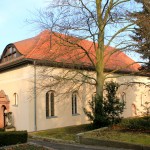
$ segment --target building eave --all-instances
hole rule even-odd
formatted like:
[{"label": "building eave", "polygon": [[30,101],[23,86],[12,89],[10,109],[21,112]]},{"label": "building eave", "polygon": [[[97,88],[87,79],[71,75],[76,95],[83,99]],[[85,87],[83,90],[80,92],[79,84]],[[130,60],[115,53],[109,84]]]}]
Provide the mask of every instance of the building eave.
[{"label": "building eave", "polygon": [[[95,71],[94,67],[90,65],[78,64],[65,63],[61,62],[57,62],[45,60],[36,60],[36,64],[36,65],[43,66],[55,67],[60,68],[76,69],[84,70],[89,71]],[[131,75],[144,76],[149,77],[150,75],[148,74],[144,74],[140,72],[130,71],[123,70],[120,70],[113,72],[117,74],[128,75],[126,74]],[[104,71],[104,72],[108,73],[109,71],[110,73],[114,70],[110,69],[105,68]],[[35,60],[32,60],[32,62],[35,61]],[[30,60],[31,62],[31,59]]]},{"label": "building eave", "polygon": [[14,60],[10,62],[5,64],[1,64],[0,67],[0,72],[6,71],[13,68],[27,64],[32,63],[31,61],[25,59],[25,58],[21,58],[23,59]]},{"label": "building eave", "polygon": [[[24,58],[23,56],[23,58],[16,60],[13,61],[9,63],[5,64],[1,64],[0,68],[0,72],[6,71],[13,68],[27,64],[31,64],[33,65],[35,61],[36,63],[36,65],[41,66],[45,66],[61,68],[73,69],[77,69],[89,71],[95,71],[94,67],[89,65],[79,64],[73,64],[69,63],[57,62],[46,60],[39,60]],[[143,73],[139,71],[140,72],[136,72],[121,70],[117,70],[119,71],[113,72],[117,74],[128,75],[126,74],[130,75],[143,76],[150,77],[150,74],[146,73],[148,74]],[[104,72],[110,72],[110,73],[114,70],[109,69],[105,69]]]}]

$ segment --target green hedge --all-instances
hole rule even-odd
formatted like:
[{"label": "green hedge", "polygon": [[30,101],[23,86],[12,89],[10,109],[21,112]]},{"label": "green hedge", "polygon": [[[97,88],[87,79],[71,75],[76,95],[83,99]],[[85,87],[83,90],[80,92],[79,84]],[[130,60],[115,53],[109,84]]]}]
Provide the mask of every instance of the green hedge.
[{"label": "green hedge", "polygon": [[26,143],[27,142],[27,138],[28,134],[27,136],[27,131],[10,131],[8,132],[0,132],[0,146],[15,145],[13,144]]},{"label": "green hedge", "polygon": [[135,130],[146,131],[150,131],[150,115],[149,117],[145,117],[133,118],[129,118],[123,119],[121,123],[120,124],[121,127],[126,129]]},{"label": "green hedge", "polygon": [[2,128],[0,128],[0,132],[3,132],[5,130]]}]

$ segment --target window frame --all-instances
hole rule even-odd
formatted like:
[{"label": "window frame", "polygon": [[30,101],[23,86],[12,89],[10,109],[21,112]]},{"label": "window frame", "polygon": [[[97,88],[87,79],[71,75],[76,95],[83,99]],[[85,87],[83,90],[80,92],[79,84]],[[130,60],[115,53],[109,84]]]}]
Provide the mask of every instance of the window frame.
[{"label": "window frame", "polygon": [[46,108],[46,118],[51,118],[56,117],[55,114],[55,91],[51,90],[47,92],[46,95],[46,104],[45,102]]},{"label": "window frame", "polygon": [[3,55],[1,61],[2,63],[9,62],[21,56],[21,55],[16,49],[14,46],[9,46],[11,47],[7,47],[6,50],[5,54]]},{"label": "window frame", "polygon": [[78,93],[79,92],[75,91],[73,92],[72,93],[72,98],[71,96],[72,102],[72,115],[75,116],[73,115],[78,115]]},{"label": "window frame", "polygon": [[126,93],[124,91],[121,95],[121,100],[124,105],[124,108],[126,108]]},{"label": "window frame", "polygon": [[14,102],[13,106],[16,106],[17,108],[18,104],[18,94],[16,92],[12,95],[14,95]]}]

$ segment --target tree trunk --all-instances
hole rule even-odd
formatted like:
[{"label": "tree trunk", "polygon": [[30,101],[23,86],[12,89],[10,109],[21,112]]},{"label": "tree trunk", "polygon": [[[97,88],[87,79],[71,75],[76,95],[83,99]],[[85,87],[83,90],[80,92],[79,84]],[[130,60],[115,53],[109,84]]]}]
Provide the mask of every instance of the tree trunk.
[{"label": "tree trunk", "polygon": [[99,48],[97,51],[99,51],[96,53],[99,53],[97,56],[98,61],[97,59],[96,69],[97,75],[96,76],[97,80],[96,89],[96,96],[102,99],[103,99],[103,93],[104,79],[105,81],[104,76],[104,69],[103,54],[104,56],[103,52],[103,50],[102,52]]},{"label": "tree trunk", "polygon": [[98,47],[96,53],[96,70],[97,74],[96,79],[97,77],[96,92],[96,96],[102,99],[103,99],[103,94],[104,78],[104,27],[105,29],[104,25],[101,9],[102,5],[102,1],[100,0],[96,0],[97,17],[99,31],[98,38]]}]

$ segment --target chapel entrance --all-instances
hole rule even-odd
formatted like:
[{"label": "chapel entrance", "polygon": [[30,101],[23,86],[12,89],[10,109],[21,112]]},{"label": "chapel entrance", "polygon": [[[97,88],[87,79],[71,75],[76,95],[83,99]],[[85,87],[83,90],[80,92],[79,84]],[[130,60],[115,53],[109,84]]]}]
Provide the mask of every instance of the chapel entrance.
[{"label": "chapel entrance", "polygon": [[7,97],[4,92],[4,91],[1,90],[0,93],[0,128],[4,128],[5,126],[5,113],[8,112],[9,112],[9,101]]}]

